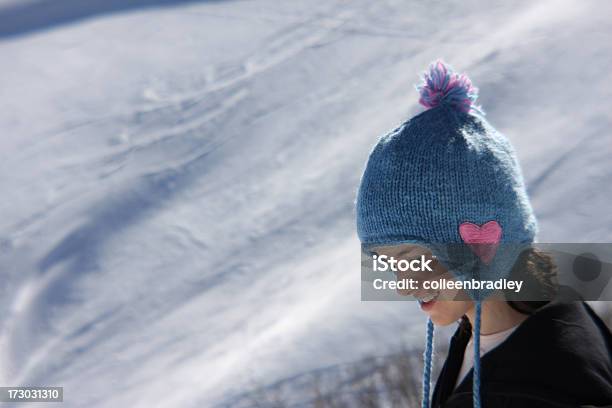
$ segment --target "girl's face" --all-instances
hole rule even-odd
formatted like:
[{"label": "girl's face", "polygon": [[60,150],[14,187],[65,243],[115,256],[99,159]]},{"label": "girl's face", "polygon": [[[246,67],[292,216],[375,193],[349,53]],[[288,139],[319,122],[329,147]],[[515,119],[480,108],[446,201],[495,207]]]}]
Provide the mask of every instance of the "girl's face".
[{"label": "girl's face", "polygon": [[[421,310],[428,315],[436,325],[444,326],[456,322],[474,307],[474,303],[469,298],[463,291],[447,289],[439,291],[419,289],[417,290],[398,290],[396,291],[403,296],[413,295],[418,299]],[[377,253],[392,256],[397,259],[404,259],[409,260],[419,258],[422,254],[431,259],[431,252],[426,248],[417,245],[405,244],[404,245],[380,248]],[[421,281],[439,279],[443,277],[448,280],[454,279],[442,264],[435,259],[430,265],[434,272],[420,273],[416,274],[410,271],[401,272],[397,272],[397,280],[413,278],[417,279]]]}]

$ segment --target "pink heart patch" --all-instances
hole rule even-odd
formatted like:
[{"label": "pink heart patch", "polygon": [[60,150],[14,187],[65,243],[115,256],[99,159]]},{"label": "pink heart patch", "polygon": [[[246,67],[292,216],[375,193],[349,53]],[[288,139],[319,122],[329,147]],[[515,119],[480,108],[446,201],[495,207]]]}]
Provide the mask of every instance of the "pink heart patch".
[{"label": "pink heart patch", "polygon": [[501,239],[502,229],[497,221],[490,221],[480,226],[470,222],[465,222],[459,225],[459,233],[463,241],[469,246],[473,253],[479,257],[484,264],[489,264],[494,258]]}]

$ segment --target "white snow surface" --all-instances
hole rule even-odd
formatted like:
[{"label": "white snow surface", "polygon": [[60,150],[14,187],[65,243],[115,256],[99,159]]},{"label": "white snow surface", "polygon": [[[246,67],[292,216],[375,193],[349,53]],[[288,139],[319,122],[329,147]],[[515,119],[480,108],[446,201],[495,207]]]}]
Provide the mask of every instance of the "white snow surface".
[{"label": "white snow surface", "polygon": [[420,72],[438,56],[469,75],[480,90],[480,101],[491,123],[511,139],[519,155],[540,224],[540,242],[607,242],[612,238],[612,153],[612,24],[612,3],[586,0],[429,2],[397,0],[200,1],[126,0],[1,0],[0,5],[0,347],[0,385],[63,385],[66,407],[205,407],[224,404],[237,394],[295,374],[421,341],[424,318],[412,302],[360,302],[359,246],[354,227],[354,195],[369,151],[377,138],[421,110],[414,87]]}]

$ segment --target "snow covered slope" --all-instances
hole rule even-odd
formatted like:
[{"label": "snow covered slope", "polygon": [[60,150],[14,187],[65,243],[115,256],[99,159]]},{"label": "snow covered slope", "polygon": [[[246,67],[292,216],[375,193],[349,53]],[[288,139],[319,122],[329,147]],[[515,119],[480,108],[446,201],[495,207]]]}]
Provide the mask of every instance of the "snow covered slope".
[{"label": "snow covered slope", "polygon": [[473,78],[491,122],[510,137],[518,149],[541,224],[540,241],[609,241],[612,233],[611,176],[612,29],[607,20],[612,4],[592,1],[494,2],[341,1],[204,1],[0,0],[0,283],[0,385],[38,384],[64,386],[65,407],[197,407],[219,405],[241,391],[301,372],[421,340],[423,320],[414,303],[360,303],[359,249],[354,230],[353,198],[366,157],[376,138],[420,110],[413,86],[419,72],[440,55]]}]

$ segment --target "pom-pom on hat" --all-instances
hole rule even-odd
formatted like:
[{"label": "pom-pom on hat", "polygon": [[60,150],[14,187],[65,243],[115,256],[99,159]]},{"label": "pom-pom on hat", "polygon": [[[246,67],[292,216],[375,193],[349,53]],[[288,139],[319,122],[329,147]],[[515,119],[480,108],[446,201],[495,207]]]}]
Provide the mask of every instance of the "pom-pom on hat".
[{"label": "pom-pom on hat", "polygon": [[[521,247],[534,242],[537,226],[515,152],[509,141],[486,121],[482,109],[476,105],[478,91],[466,75],[457,73],[443,61],[439,60],[432,63],[417,87],[420,95],[419,103],[427,109],[380,138],[370,154],[359,188],[356,201],[357,232],[362,244],[366,247],[412,243],[429,247],[458,279],[472,278],[494,280],[508,275]],[[473,406],[480,408],[480,352],[479,348],[481,301],[487,294],[482,292],[470,293],[475,302],[473,392]],[[444,254],[443,248],[454,244],[474,246],[473,252],[481,261],[477,269],[473,264],[450,265],[448,254]],[[423,382],[423,408],[428,408],[433,345],[433,324],[430,319],[427,324],[427,336]],[[499,244],[509,244],[514,250],[494,251]]]},{"label": "pom-pom on hat", "polygon": [[464,74],[460,74],[455,72],[441,60],[437,60],[430,65],[429,70],[424,73],[422,79],[422,84],[417,86],[420,96],[419,103],[427,108],[433,108],[443,104],[450,106],[459,111],[464,112],[469,112],[472,110],[483,113],[475,104],[478,94],[478,89],[472,85],[471,80]]}]

